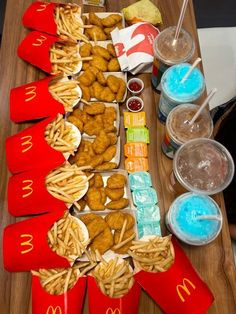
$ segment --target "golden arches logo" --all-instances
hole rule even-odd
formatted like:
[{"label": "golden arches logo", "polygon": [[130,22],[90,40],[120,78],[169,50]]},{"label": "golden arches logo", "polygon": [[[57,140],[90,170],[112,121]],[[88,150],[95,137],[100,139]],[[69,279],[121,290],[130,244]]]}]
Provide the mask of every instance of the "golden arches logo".
[{"label": "golden arches logo", "polygon": [[[189,290],[190,286],[191,286],[194,291],[196,288],[196,287],[189,279],[185,278],[183,279],[183,283],[182,285],[180,284],[176,286],[176,290],[179,297],[182,302],[185,302],[185,300],[180,291],[180,289],[185,292],[189,297],[191,294]],[[189,287],[188,289],[187,284],[187,282]]]},{"label": "golden arches logo", "polygon": [[121,314],[121,312],[119,308],[117,308],[114,310],[111,308],[109,308],[107,309],[105,314]]},{"label": "golden arches logo", "polygon": [[22,143],[21,142],[22,149],[22,153],[24,153],[31,149],[33,145],[32,140],[32,136],[28,135],[26,136],[21,137]]},{"label": "golden arches logo", "polygon": [[31,243],[33,239],[33,236],[30,234],[21,234],[20,237],[23,238],[27,238],[27,240],[23,242],[22,241],[20,245],[23,246],[21,247],[28,246],[28,248],[24,250],[21,250],[21,254],[25,254],[31,251],[31,249],[32,251],[34,247],[32,243]]},{"label": "golden arches logo", "polygon": [[43,35],[40,35],[40,37],[36,39],[36,42],[31,45],[35,46],[41,46],[47,39],[47,37]]},{"label": "golden arches logo", "polygon": [[49,306],[46,312],[46,314],[62,314],[62,310],[60,306],[52,307],[54,306]]},{"label": "golden arches logo", "polygon": [[40,12],[41,12],[45,10],[46,10],[47,6],[51,3],[42,3],[44,4],[40,4],[38,9],[35,11]]},{"label": "golden arches logo", "polygon": [[[29,86],[25,88],[25,94],[26,98],[25,100],[26,102],[30,101],[36,97],[36,86]],[[30,97],[27,97],[28,96]]]},{"label": "golden arches logo", "polygon": [[23,187],[22,188],[23,191],[29,191],[22,195],[23,198],[25,198],[29,196],[33,193],[33,187],[32,189],[33,180],[23,180],[22,183]]}]

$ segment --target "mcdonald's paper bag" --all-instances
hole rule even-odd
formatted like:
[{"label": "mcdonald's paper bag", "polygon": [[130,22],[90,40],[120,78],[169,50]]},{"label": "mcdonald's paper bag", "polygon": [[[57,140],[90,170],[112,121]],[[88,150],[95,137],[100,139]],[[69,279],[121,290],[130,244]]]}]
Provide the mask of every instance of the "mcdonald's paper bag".
[{"label": "mcdonald's paper bag", "polygon": [[209,289],[194,269],[189,260],[175,238],[172,235],[172,241],[175,252],[175,259],[173,264],[166,272],[155,273],[140,271],[135,274],[135,278],[142,287],[162,309],[167,314],[174,314],[178,313],[185,314],[202,314],[206,313],[208,309],[214,301],[214,297]]},{"label": "mcdonald's paper bag", "polygon": [[[138,312],[139,303],[141,288],[135,280],[134,284],[128,293],[121,298],[111,298],[103,294],[97,284],[93,276],[88,276],[87,280],[88,282],[89,313],[92,314],[137,314]],[[99,313],[98,311],[99,308]]]},{"label": "mcdonald's paper bag", "polygon": [[20,122],[37,119],[46,118],[57,114],[58,113],[65,114],[65,110],[63,104],[53,98],[51,94],[48,89],[49,82],[56,77],[51,76],[16,88],[11,89],[10,94],[10,117],[12,121],[16,122]]},{"label": "mcdonald's paper bag", "polygon": [[69,261],[65,258],[58,255],[52,251],[47,242],[47,233],[53,225],[55,221],[59,220],[63,215],[65,211],[59,211],[54,213],[44,215],[18,222],[7,226],[4,230],[3,239],[3,256],[5,269],[12,272],[23,271],[36,270],[40,268],[65,268],[70,267]]},{"label": "mcdonald's paper bag", "polygon": [[52,66],[49,55],[50,54],[49,50],[52,45],[57,42],[61,41],[60,37],[53,36],[43,33],[37,31],[33,31],[28,34],[23,40],[19,46],[17,51],[19,57],[37,67],[48,73],[52,73]]},{"label": "mcdonald's paper bag", "polygon": [[49,173],[51,171],[59,166],[58,164],[56,165],[51,165],[47,167],[40,168],[14,175],[9,179],[8,186],[8,210],[12,216],[22,216],[38,214],[42,214],[42,213],[59,211],[67,209],[65,202],[62,201],[52,196],[48,191],[45,183],[46,177]]},{"label": "mcdonald's paper bag", "polygon": [[36,276],[32,276],[32,314],[77,314],[82,313],[82,309],[84,296],[86,288],[86,277],[81,277],[77,282],[74,287],[70,289],[67,293],[60,295],[52,295],[46,292],[42,286],[41,286],[39,278]]},{"label": "mcdonald's paper bag", "polygon": [[45,128],[55,117],[50,117],[20,132],[15,135],[11,136],[6,139],[6,154],[7,164],[9,169],[13,174],[46,166],[65,163],[65,159],[64,155],[60,152],[51,147],[46,141],[44,136]]}]

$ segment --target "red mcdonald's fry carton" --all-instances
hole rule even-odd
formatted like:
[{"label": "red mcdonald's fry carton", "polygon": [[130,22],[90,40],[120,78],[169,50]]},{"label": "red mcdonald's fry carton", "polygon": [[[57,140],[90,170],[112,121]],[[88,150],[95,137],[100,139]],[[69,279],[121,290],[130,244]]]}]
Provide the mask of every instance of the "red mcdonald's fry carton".
[{"label": "red mcdonald's fry carton", "polygon": [[37,31],[33,31],[28,34],[23,40],[19,46],[17,51],[19,57],[28,62],[48,73],[52,73],[52,65],[51,63],[49,54],[50,54],[49,50],[52,45],[57,42],[61,41],[60,37],[53,36],[43,33]]},{"label": "red mcdonald's fry carton", "polygon": [[65,110],[63,104],[58,101],[54,99],[49,91],[48,86],[50,81],[55,78],[55,76],[51,76],[16,88],[11,89],[10,96],[10,117],[12,121],[16,122],[20,122],[30,120],[45,118],[55,115],[58,113],[65,114]]},{"label": "red mcdonald's fry carton", "polygon": [[174,314],[178,313],[185,314],[204,314],[213,302],[214,301],[214,297],[209,289],[194,269],[189,260],[175,238],[172,235],[172,241],[175,252],[175,259],[173,264],[167,271],[158,273],[146,272],[142,270],[136,273],[134,276],[136,280],[142,287],[162,309],[167,314]]},{"label": "red mcdonald's fry carton", "polygon": [[11,136],[6,139],[6,157],[9,170],[14,174],[15,173],[21,172],[41,167],[50,165],[61,164],[65,162],[65,157],[61,152],[57,151],[50,146],[47,142],[44,136],[45,128],[55,117],[50,117],[20,132],[15,135]]},{"label": "red mcdonald's fry carton", "polygon": [[12,216],[23,216],[27,215],[40,214],[48,212],[52,212],[66,210],[67,208],[66,203],[52,196],[48,191],[46,187],[45,180],[48,173],[58,166],[58,165],[51,165],[47,167],[36,169],[29,171],[23,172],[19,174],[14,175],[9,179],[8,186],[8,210]]},{"label": "red mcdonald's fry carton", "polygon": [[22,20],[23,25],[26,27],[51,34],[53,35],[57,35],[57,26],[54,19],[54,13],[55,7],[60,4],[37,1],[31,4],[27,9],[24,14]]},{"label": "red mcdonald's fry carton", "polygon": [[47,214],[22,221],[9,225],[4,229],[3,242],[3,256],[5,269],[9,271],[27,271],[42,268],[65,268],[70,267],[69,261],[65,258],[58,255],[52,251],[47,242],[47,234],[54,223],[64,215],[64,211],[60,211],[48,214]]},{"label": "red mcdonald's fry carton", "polygon": [[79,278],[79,279],[73,288],[70,289],[67,293],[59,295],[52,295],[46,292],[40,283],[40,279],[36,276],[32,276],[32,314],[78,314],[82,312],[83,301],[86,288],[86,276]]},{"label": "red mcdonald's fry carton", "polygon": [[[100,289],[97,285],[95,278],[89,275],[87,279],[88,283],[88,287],[89,309],[89,313],[92,314],[137,314],[138,312],[139,303],[141,288],[137,282],[135,281],[132,287],[127,294],[120,298],[111,298],[102,293]],[[98,311],[99,308],[99,313]]]}]

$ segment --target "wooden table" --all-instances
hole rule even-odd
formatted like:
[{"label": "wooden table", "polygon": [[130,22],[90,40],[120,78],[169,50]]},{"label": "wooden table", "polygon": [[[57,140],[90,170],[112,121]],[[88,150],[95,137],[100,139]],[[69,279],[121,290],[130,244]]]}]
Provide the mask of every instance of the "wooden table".
[{"label": "wooden table", "polygon": [[[7,0],[6,12],[2,42],[0,63],[1,67],[0,90],[1,94],[0,101],[1,110],[0,117],[0,133],[1,181],[0,185],[1,201],[0,221],[1,225],[1,234],[5,226],[17,220],[7,212],[6,189],[9,175],[5,161],[5,137],[14,134],[25,128],[27,124],[14,124],[9,121],[9,89],[36,80],[44,76],[44,74],[18,58],[16,51],[19,44],[28,32],[21,24],[21,16],[32,0]],[[192,247],[183,245],[185,251],[200,274],[209,286],[215,297],[215,301],[208,313],[221,314],[231,314],[236,313],[236,277],[231,244],[222,193],[215,197],[223,212],[224,222],[221,234],[214,242],[204,247]],[[145,89],[142,95],[145,103],[145,110],[147,114],[147,121],[151,136],[151,142],[149,146],[149,164],[154,186],[158,192],[159,202],[162,218],[175,197],[168,189],[166,184],[172,165],[171,161],[162,154],[160,146],[164,133],[164,127],[156,120],[156,105],[160,96],[152,90],[150,82],[150,75],[144,74],[139,76],[145,81]],[[29,273],[9,273],[3,270],[1,249],[0,293],[0,313],[5,314],[22,314],[31,313],[31,282]],[[163,27],[176,24],[180,10],[182,0],[153,0],[161,11],[164,23]],[[193,7],[190,0],[183,26],[194,36],[197,47],[195,57],[200,54]],[[117,1],[113,0],[107,0],[105,9],[85,6],[83,11],[98,10],[116,11],[136,1],[130,0]],[[162,312],[143,291],[141,299],[139,313],[152,314]],[[85,300],[84,313],[88,313],[87,300]],[[121,137],[124,144],[124,131],[121,127]],[[163,234],[166,231],[162,223]],[[120,165],[123,166],[123,160]],[[79,3],[81,1],[73,1]]]}]

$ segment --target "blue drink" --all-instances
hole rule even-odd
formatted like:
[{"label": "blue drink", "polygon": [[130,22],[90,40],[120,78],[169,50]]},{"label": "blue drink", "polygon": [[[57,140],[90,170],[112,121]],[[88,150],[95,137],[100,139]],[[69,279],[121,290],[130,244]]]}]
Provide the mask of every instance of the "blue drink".
[{"label": "blue drink", "polygon": [[[217,237],[221,230],[222,226],[222,217],[221,212],[217,204],[214,200],[207,196],[195,194],[190,192],[183,194],[176,199],[172,204],[166,216],[166,224],[169,230],[174,234],[181,240],[186,243],[193,245],[203,245],[211,242]],[[216,220],[204,219],[203,218],[204,215],[206,219],[208,215],[216,217]]]},{"label": "blue drink", "polygon": [[165,122],[168,115],[171,110],[175,107],[180,104],[190,103],[195,101],[201,96],[204,91],[205,87],[205,81],[203,76],[199,69],[195,68],[184,82],[181,83],[181,81],[190,68],[192,64],[184,63],[180,63],[182,64],[175,65],[171,67],[166,71],[162,77],[161,84],[162,91],[159,104],[158,112],[158,116],[161,122]]}]

